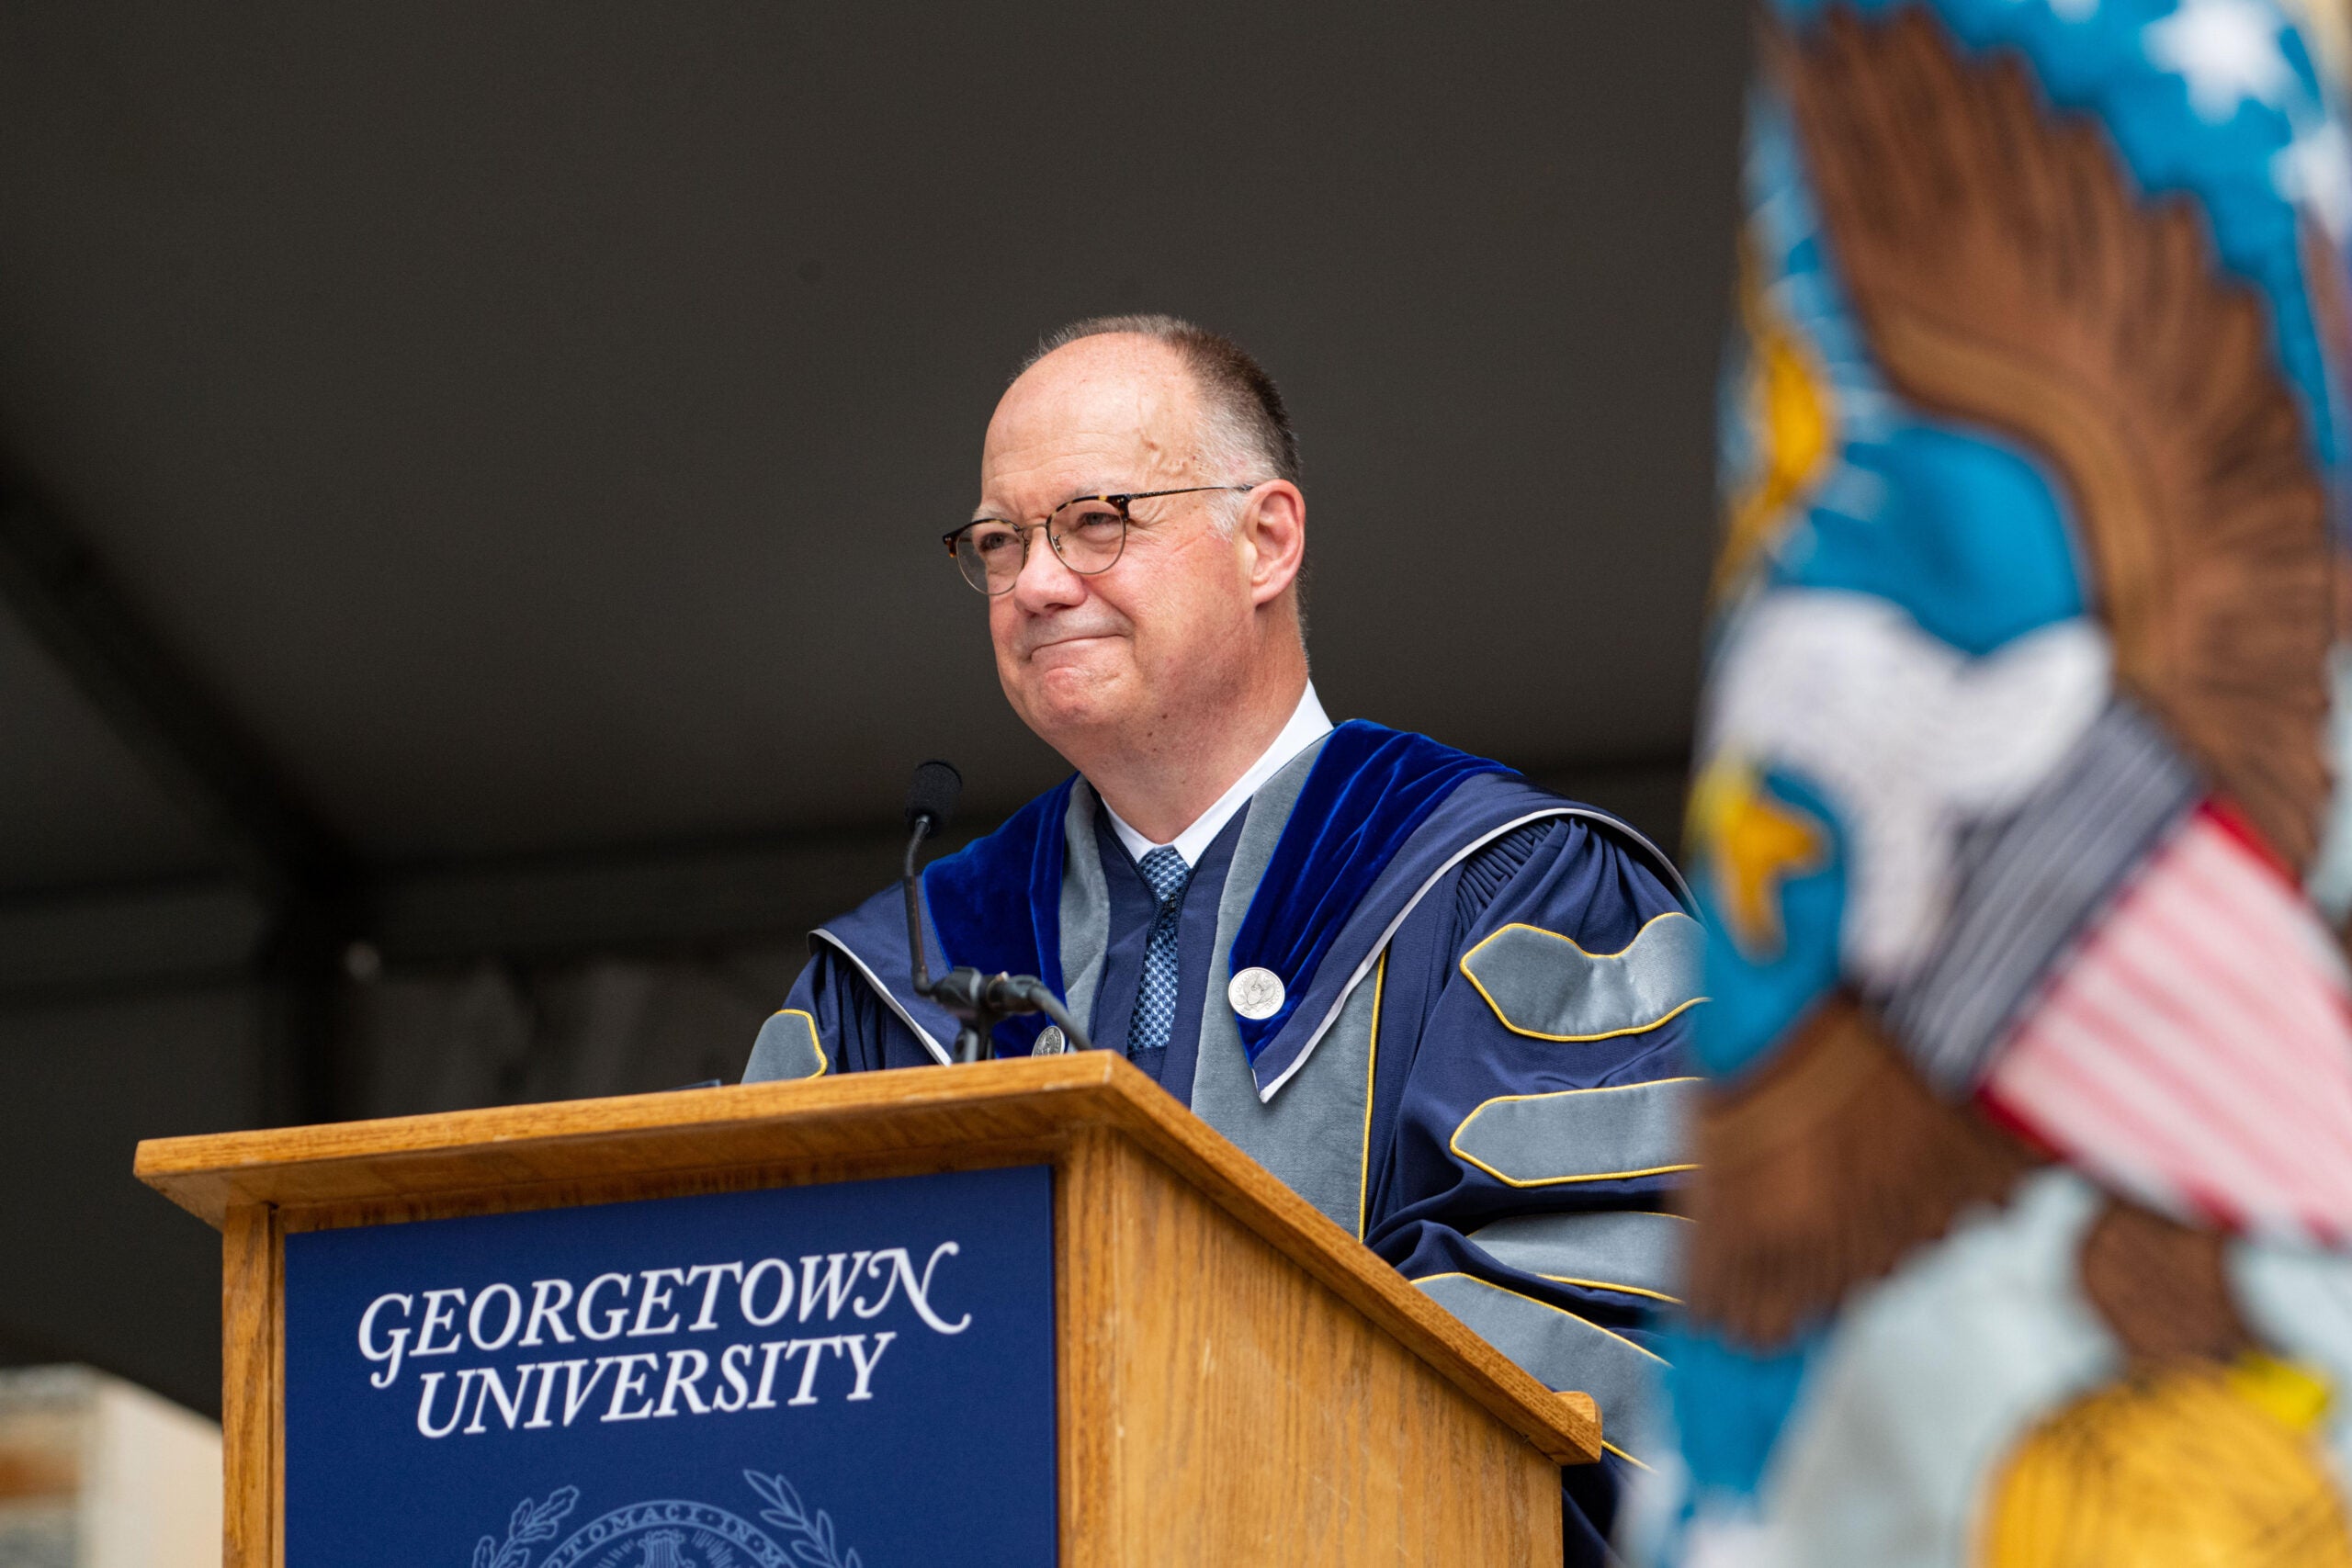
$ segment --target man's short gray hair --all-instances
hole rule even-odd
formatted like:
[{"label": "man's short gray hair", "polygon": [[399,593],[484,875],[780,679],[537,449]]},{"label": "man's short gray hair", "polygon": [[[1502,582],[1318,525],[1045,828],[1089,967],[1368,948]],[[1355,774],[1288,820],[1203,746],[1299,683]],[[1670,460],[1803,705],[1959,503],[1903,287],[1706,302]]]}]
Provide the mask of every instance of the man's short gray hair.
[{"label": "man's short gray hair", "polygon": [[1296,439],[1281,396],[1272,379],[1250,354],[1224,335],[1167,314],[1132,314],[1089,318],[1070,323],[1046,336],[1015,371],[1016,377],[1056,350],[1088,337],[1134,333],[1175,349],[1193,377],[1202,403],[1202,459],[1216,479],[1226,483],[1256,483],[1277,479],[1297,483],[1300,472]]},{"label": "man's short gray hair", "polygon": [[[1236,484],[1281,479],[1298,484],[1301,472],[1296,438],[1276,384],[1258,362],[1230,338],[1168,314],[1140,313],[1087,318],[1070,323],[1046,336],[1015,370],[1015,378],[1054,351],[1085,338],[1115,334],[1139,335],[1174,349],[1191,372],[1202,397],[1201,459],[1217,481]],[[1213,507],[1210,513],[1220,534],[1233,536],[1247,499],[1230,494],[1223,499],[1235,504]],[[1305,642],[1309,572],[1303,558],[1292,592],[1302,646]]]}]

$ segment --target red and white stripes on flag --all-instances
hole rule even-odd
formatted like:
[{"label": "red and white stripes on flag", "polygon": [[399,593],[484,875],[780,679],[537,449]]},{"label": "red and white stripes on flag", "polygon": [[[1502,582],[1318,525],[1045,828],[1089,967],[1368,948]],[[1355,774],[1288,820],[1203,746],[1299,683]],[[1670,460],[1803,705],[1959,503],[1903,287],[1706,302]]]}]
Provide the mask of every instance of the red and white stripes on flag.
[{"label": "red and white stripes on flag", "polygon": [[2190,814],[2059,964],[1979,1089],[1989,1104],[2098,1179],[2159,1209],[2286,1240],[2352,1241],[2352,999],[2341,954],[2298,887],[2241,829],[2209,803]]}]

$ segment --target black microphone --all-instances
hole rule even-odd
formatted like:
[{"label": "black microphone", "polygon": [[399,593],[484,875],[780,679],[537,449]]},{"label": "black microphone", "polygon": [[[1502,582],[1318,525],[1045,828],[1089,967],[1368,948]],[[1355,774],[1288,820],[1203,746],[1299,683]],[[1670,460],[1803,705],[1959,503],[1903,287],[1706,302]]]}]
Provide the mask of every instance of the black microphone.
[{"label": "black microphone", "polygon": [[934,760],[922,763],[915,772],[905,810],[905,820],[910,828],[925,818],[929,819],[926,834],[936,834],[950,823],[963,784],[959,772],[948,761]]},{"label": "black microphone", "polygon": [[911,953],[913,989],[920,996],[932,994],[922,940],[915,874],[919,850],[923,839],[943,829],[951,819],[962,785],[961,774],[951,763],[933,759],[917,767],[903,814],[910,833],[902,868],[902,890]]},{"label": "black microphone", "polygon": [[949,823],[962,786],[961,774],[952,764],[933,759],[916,769],[904,812],[910,834],[902,866],[902,892],[910,948],[913,987],[917,995],[933,999],[960,1021],[956,1055],[959,1062],[981,1061],[993,1054],[992,1028],[998,1019],[1044,1010],[1063,1031],[1072,1050],[1091,1049],[1091,1043],[1049,989],[1033,976],[987,976],[969,966],[956,967],[934,982],[929,976],[922,938],[916,871],[921,844]]}]

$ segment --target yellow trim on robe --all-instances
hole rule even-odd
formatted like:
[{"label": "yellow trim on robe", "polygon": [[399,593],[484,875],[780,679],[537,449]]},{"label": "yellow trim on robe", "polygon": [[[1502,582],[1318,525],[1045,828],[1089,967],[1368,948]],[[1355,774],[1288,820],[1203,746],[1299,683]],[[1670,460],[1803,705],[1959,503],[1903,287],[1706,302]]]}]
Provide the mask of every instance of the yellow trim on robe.
[{"label": "yellow trim on robe", "polygon": [[1570,1319],[1596,1332],[1621,1342],[1640,1354],[1662,1365],[1668,1364],[1662,1358],[1635,1342],[1587,1318],[1488,1280],[1459,1270],[1452,1270],[1411,1279],[1408,1282],[1419,1287],[1430,1282],[1451,1279],[1464,1279]]},{"label": "yellow trim on robe", "polygon": [[[1430,1275],[1408,1280],[1418,1288],[1425,1282],[1449,1279],[1467,1279],[1477,1284],[1562,1315],[1624,1345],[1662,1366],[1669,1365],[1665,1359],[1634,1341],[1586,1318],[1479,1277],[1456,1270]],[[1626,1451],[1607,1441],[1604,1437],[1601,1447],[1618,1457],[1646,1471],[1651,1468]]]},{"label": "yellow trim on robe", "polygon": [[[1554,1282],[1640,1296],[1676,1305],[1682,1304],[1682,1299],[1664,1292],[1612,1281],[1546,1273],[1534,1269],[1521,1270]],[[1694,1223],[1687,1216],[1658,1211],[1610,1211],[1644,1214],[1687,1224]],[[1515,1268],[1477,1242],[1476,1232],[1464,1237],[1501,1267]]]},{"label": "yellow trim on robe", "polygon": [[1695,1162],[1630,1170],[1521,1179],[1512,1178],[1462,1150],[1458,1144],[1463,1132],[1489,1106],[1509,1102],[1565,1098],[1573,1095],[1609,1093],[1647,1088],[1657,1084],[1704,1081],[1694,1075],[1677,1077],[1647,1080],[1634,1084],[1604,1086],[1592,1089],[1523,1095],[1499,1096],[1482,1102],[1466,1116],[1449,1140],[1449,1150],[1459,1158],[1510,1187],[1523,1189],[1590,1181],[1622,1179],[1681,1172],[1699,1168]]},{"label": "yellow trim on robe", "polygon": [[1538,1274],[1537,1277],[1555,1282],[1644,1297],[1670,1304],[1681,1305],[1683,1299],[1656,1291],[1611,1281],[1550,1274]]},{"label": "yellow trim on robe", "polygon": [[1526,930],[1562,942],[1586,958],[1597,962],[1623,960],[1654,924],[1669,918],[1692,919],[1680,911],[1669,909],[1651,918],[1623,948],[1612,953],[1593,953],[1565,934],[1523,922],[1513,922],[1497,930],[1463,954],[1457,965],[1506,1029],[1520,1036],[1555,1043],[1589,1043],[1657,1030],[1694,1006],[1712,998],[1703,995],[1692,997],[1651,1022],[1591,1034],[1554,1034],[1524,1028],[1514,1023],[1469,967],[1469,959],[1509,931]]},{"label": "yellow trim on robe", "polygon": [[795,1015],[803,1018],[808,1026],[810,1042],[819,1062],[818,1070],[805,1078],[791,1081],[802,1081],[824,1076],[830,1069],[830,1061],[823,1048],[821,1036],[813,1015],[805,1010],[794,1009],[781,1009],[770,1017]]}]

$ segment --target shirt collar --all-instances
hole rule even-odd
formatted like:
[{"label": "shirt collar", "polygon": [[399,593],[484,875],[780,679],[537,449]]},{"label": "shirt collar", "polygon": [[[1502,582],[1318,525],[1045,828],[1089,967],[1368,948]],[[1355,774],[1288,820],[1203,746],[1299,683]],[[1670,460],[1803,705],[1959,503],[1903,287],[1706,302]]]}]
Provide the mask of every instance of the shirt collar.
[{"label": "shirt collar", "polygon": [[1271,776],[1333,728],[1310,680],[1288,722],[1254,764],[1214,804],[1167,845],[1155,844],[1103,803],[1114,830],[1129,855],[1138,862],[1155,848],[1174,847],[1188,867],[1195,866],[1210,843]]}]

